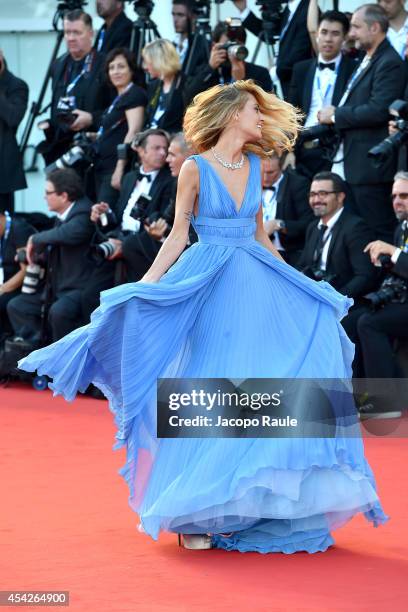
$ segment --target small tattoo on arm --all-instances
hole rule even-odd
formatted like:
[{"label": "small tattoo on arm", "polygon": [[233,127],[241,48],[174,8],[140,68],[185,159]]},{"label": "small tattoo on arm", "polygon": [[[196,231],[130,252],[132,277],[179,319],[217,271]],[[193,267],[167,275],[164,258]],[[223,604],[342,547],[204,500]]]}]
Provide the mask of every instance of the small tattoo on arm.
[{"label": "small tattoo on arm", "polygon": [[189,212],[184,212],[184,216],[186,220],[190,222],[192,217],[192,213],[191,211]]}]

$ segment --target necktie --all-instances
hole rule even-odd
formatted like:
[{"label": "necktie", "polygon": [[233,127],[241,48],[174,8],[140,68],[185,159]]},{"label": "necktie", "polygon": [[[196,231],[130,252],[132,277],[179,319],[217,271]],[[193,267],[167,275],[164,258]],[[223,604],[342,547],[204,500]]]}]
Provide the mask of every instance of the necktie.
[{"label": "necktie", "polygon": [[314,253],[313,258],[313,263],[318,263],[321,257],[323,250],[325,242],[324,239],[324,235],[329,226],[325,225],[321,225],[318,229],[318,239]]},{"label": "necktie", "polygon": [[327,68],[330,70],[335,71],[335,66],[336,68],[335,62],[326,63],[322,62],[319,62],[318,65],[319,70],[323,70],[323,69]]},{"label": "necktie", "polygon": [[136,180],[139,181],[143,179],[144,178],[146,178],[149,183],[152,181],[152,178],[150,174],[145,174],[141,172],[139,172]]}]

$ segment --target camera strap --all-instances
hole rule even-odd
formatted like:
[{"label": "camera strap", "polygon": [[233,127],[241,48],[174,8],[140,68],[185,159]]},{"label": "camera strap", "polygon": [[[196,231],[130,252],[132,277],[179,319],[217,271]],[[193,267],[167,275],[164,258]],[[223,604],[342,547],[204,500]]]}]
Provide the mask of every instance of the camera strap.
[{"label": "camera strap", "polygon": [[[94,51],[92,50],[85,58],[83,67],[80,73],[71,81],[70,81],[66,87],[66,95],[69,95],[74,88],[82,77],[86,74],[91,72],[94,58]],[[68,68],[65,79],[66,82],[70,76],[68,73],[72,72],[72,63],[69,70]]]},{"label": "camera strap", "polygon": [[[117,95],[106,112],[104,113],[104,117],[108,116],[114,109],[121,98],[135,85],[132,81],[125,89],[121,94]],[[110,127],[108,131],[110,132],[117,128],[121,124],[125,121],[125,118],[122,118],[117,121]],[[103,125],[101,125],[97,133],[97,138],[99,138],[103,135],[104,131]]]},{"label": "camera strap", "polygon": [[403,252],[408,253],[408,222],[404,221],[402,225],[402,227],[401,242],[399,247]]},{"label": "camera strap", "polygon": [[3,254],[3,250],[6,242],[8,239],[10,233],[12,221],[11,217],[8,211],[5,211],[4,214],[6,219],[5,228],[4,234],[0,241],[0,284],[4,284]]}]

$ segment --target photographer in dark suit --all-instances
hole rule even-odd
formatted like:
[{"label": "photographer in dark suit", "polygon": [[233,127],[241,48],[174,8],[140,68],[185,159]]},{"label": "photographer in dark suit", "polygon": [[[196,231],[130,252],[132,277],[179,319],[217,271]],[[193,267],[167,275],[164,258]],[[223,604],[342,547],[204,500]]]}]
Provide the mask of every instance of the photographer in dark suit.
[{"label": "photographer in dark suit", "polygon": [[275,154],[262,161],[262,184],[263,188],[262,199],[264,226],[271,240],[282,256],[289,264],[295,265],[301,254],[304,246],[306,229],[314,217],[309,205],[309,194],[310,184],[308,180],[289,168],[282,170],[284,158]]},{"label": "photographer in dark suit", "polygon": [[38,147],[39,152],[43,155],[47,164],[53,162],[72,146],[74,134],[83,130],[96,131],[103,111],[108,108],[112,100],[112,93],[107,85],[104,73],[105,56],[92,48],[93,38],[92,19],[88,14],[79,9],[69,12],[65,13],[63,22],[64,32],[64,38],[68,48],[68,52],[56,60],[52,68],[52,94],[50,119],[40,122],[39,127],[44,130],[46,138]]},{"label": "photographer in dark suit", "polygon": [[339,176],[331,172],[322,172],[315,176],[311,185],[309,197],[310,205],[315,216],[320,220],[310,224],[307,230],[304,250],[297,265],[298,269],[316,280],[326,280],[339,292],[354,299],[354,305],[347,316],[342,320],[342,324],[351,340],[355,340],[357,319],[361,312],[363,296],[375,287],[377,275],[364,248],[373,239],[373,233],[362,219],[344,210],[346,186]]},{"label": "photographer in dark suit", "polygon": [[[289,0],[283,14],[276,68],[277,75],[280,81],[284,98],[288,98],[293,66],[300,61],[311,58],[313,54],[312,47],[307,27],[307,16],[309,0]],[[234,3],[241,12],[242,23],[244,27],[257,36],[261,34],[263,27],[262,20],[258,18],[248,9],[246,0],[234,0]]]},{"label": "photographer in dark suit", "polygon": [[195,4],[194,0],[173,0],[172,7],[172,15],[174,28],[177,38],[173,41],[180,58],[182,72],[187,75],[194,75],[199,66],[208,62],[209,52],[209,45],[207,39],[202,35],[195,32],[195,14],[194,12]]},{"label": "photographer in dark suit", "polygon": [[[382,292],[383,298],[377,292],[376,309],[362,315],[358,322],[358,334],[362,352],[365,376],[369,378],[393,378],[399,376],[393,349],[393,339],[398,338],[408,339],[408,173],[401,171],[396,174],[392,188],[393,208],[399,224],[395,232],[393,244],[377,240],[368,244],[365,249],[374,265],[379,266],[381,261],[387,272],[385,280],[388,288],[386,295]],[[383,283],[381,290],[385,288]]]},{"label": "photographer in dark suit", "polygon": [[[194,76],[188,79],[185,88],[185,93],[186,101],[190,101],[197,94],[215,85],[227,83],[242,79],[252,79],[266,91],[273,91],[273,86],[269,73],[265,68],[252,63],[240,60],[232,52],[228,52],[223,46],[231,41],[227,34],[230,30],[229,25],[225,22],[219,22],[215,27],[212,34],[212,38],[213,42],[210,57],[207,64],[203,65]],[[246,33],[244,27],[240,26],[233,28],[235,41],[244,46],[246,39]]]},{"label": "photographer in dark suit", "polygon": [[[89,217],[91,206],[90,200],[84,196],[84,190],[80,177],[71,169],[57,169],[47,175],[45,194],[49,210],[57,214],[54,228],[33,234],[27,242],[27,260],[30,265],[34,264],[42,254],[46,253],[47,281],[51,306],[49,310],[48,319],[52,341],[56,341],[82,324],[81,309],[81,291],[89,280],[92,271],[92,267],[86,256],[93,230]],[[43,302],[42,291],[23,292],[8,303],[7,311],[15,334],[35,344],[40,340],[41,314]]]},{"label": "photographer in dark suit", "polygon": [[354,196],[356,211],[373,230],[378,238],[389,240],[392,236],[395,220],[389,200],[393,178],[397,161],[392,157],[379,171],[368,157],[368,151],[386,137],[388,131],[389,105],[403,94],[406,78],[406,74],[403,62],[386,38],[388,20],[383,10],[379,5],[367,4],[356,10],[352,17],[350,35],[366,54],[351,78],[344,94],[337,107],[330,105],[320,111],[318,115],[320,123],[335,126],[340,132],[341,141],[331,169],[346,179]]},{"label": "photographer in dark suit", "polygon": [[[318,51],[318,57],[300,62],[294,65],[288,101],[302,110],[305,115],[304,127],[311,128],[319,124],[317,116],[319,110],[325,106],[338,104],[346,88],[347,83],[356,66],[356,61],[342,54],[342,47],[349,29],[349,21],[344,13],[332,10],[324,13],[320,19],[316,40]],[[332,162],[326,149],[320,145],[311,147],[311,141],[302,141],[296,148],[296,170],[310,179],[317,173],[324,170],[330,170]]]},{"label": "photographer in dark suit", "polygon": [[8,71],[2,51],[0,49],[0,209],[8,210],[11,214],[14,210],[14,191],[27,188],[23,167],[23,160],[16,139],[16,131],[25,114],[28,100],[28,85]]},{"label": "photographer in dark suit", "polygon": [[96,9],[98,16],[104,20],[104,24],[98,32],[95,41],[94,48],[99,52],[106,54],[113,49],[122,47],[129,48],[131,39],[132,29],[132,21],[126,15],[124,11],[124,0],[96,0]]},{"label": "photographer in dark suit", "polygon": [[[139,134],[131,146],[138,154],[140,165],[124,176],[118,201],[112,213],[108,204],[103,201],[92,206],[91,219],[97,228],[96,238],[98,243],[109,242],[113,247],[112,252],[98,264],[82,295],[82,304],[84,319],[89,320],[90,314],[99,304],[99,295],[101,291],[112,287],[115,283],[116,260],[123,260],[126,265],[126,280],[138,280],[137,273],[140,263],[140,253],[144,254],[145,250],[150,251],[156,241],[148,235],[145,226],[147,218],[151,223],[161,216],[169,202],[173,180],[166,164],[166,159],[168,152],[168,137],[165,131],[158,129],[150,129]],[[143,199],[145,196],[150,200],[147,204]],[[117,283],[124,282],[119,277]]]}]

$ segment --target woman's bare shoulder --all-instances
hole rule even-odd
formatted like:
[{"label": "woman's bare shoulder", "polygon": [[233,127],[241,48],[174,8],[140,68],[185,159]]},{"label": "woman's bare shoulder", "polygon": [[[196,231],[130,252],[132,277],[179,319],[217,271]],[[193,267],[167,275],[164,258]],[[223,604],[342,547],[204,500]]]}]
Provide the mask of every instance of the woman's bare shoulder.
[{"label": "woman's bare shoulder", "polygon": [[178,180],[179,184],[180,181],[185,182],[191,181],[198,182],[199,176],[199,172],[197,164],[193,159],[186,159],[183,164],[181,168]]}]

